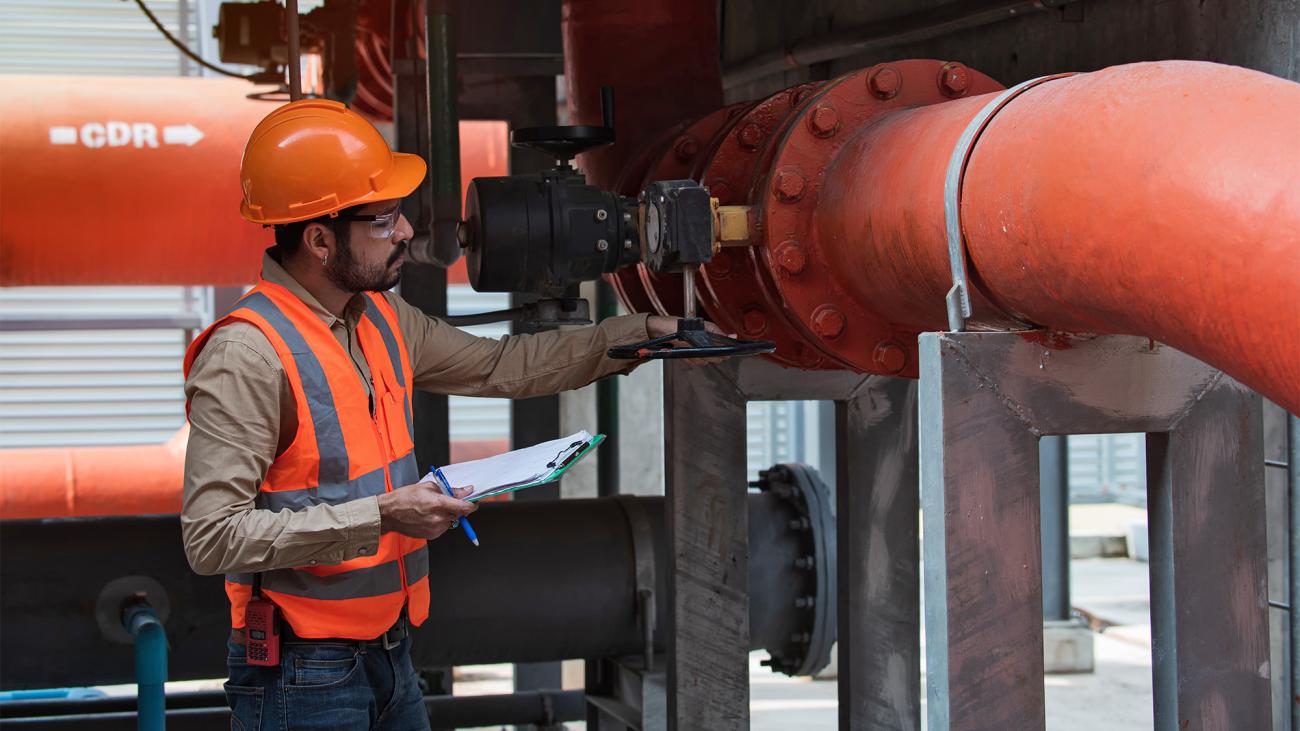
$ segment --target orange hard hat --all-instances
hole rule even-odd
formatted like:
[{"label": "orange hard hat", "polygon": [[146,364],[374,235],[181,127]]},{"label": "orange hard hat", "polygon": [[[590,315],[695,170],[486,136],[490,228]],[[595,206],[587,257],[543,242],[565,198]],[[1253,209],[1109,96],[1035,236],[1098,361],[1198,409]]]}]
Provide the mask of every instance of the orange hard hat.
[{"label": "orange hard hat", "polygon": [[411,193],[425,177],[426,161],[415,155],[392,152],[376,127],[341,103],[319,99],[293,101],[268,114],[253,130],[244,150],[240,172],[243,199],[240,209],[245,220],[261,224],[284,224],[336,213],[344,209],[374,201],[402,198]]}]

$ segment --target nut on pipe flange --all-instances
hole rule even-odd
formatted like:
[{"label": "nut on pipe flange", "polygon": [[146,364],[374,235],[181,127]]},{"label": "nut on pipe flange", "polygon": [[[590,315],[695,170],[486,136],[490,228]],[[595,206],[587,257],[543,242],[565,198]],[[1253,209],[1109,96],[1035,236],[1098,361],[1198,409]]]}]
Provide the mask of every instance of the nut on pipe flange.
[{"label": "nut on pipe flange", "polygon": [[806,183],[805,177],[799,172],[792,170],[781,170],[776,174],[774,189],[778,198],[783,202],[790,203],[797,202],[802,196]]},{"label": "nut on pipe flange", "polygon": [[803,272],[807,265],[807,256],[800,244],[796,241],[790,240],[778,246],[776,259],[778,265],[782,271],[789,275],[797,275]]},{"label": "nut on pipe flange", "polygon": [[757,123],[749,122],[742,125],[737,134],[737,142],[744,149],[752,151],[757,150],[767,134],[763,130]]},{"label": "nut on pipe flange", "polygon": [[972,78],[970,69],[962,64],[954,62],[944,65],[940,72],[939,85],[943,93],[947,96],[954,98],[965,95],[971,87]]},{"label": "nut on pipe flange", "polygon": [[869,89],[874,96],[882,100],[891,99],[897,95],[902,83],[902,78],[896,69],[889,66],[884,66],[873,71],[868,78]]},{"label": "nut on pipe flange", "polygon": [[880,369],[887,374],[895,374],[900,372],[907,366],[907,353],[899,343],[894,341],[883,341],[877,345],[873,353],[873,359]]},{"label": "nut on pipe flange", "polygon": [[816,333],[823,338],[832,339],[838,338],[844,332],[847,322],[845,316],[839,309],[832,305],[823,305],[813,316],[813,328]]},{"label": "nut on pipe flange", "polygon": [[819,104],[808,117],[808,124],[814,134],[822,138],[833,136],[840,128],[839,116],[834,106],[826,104]]}]

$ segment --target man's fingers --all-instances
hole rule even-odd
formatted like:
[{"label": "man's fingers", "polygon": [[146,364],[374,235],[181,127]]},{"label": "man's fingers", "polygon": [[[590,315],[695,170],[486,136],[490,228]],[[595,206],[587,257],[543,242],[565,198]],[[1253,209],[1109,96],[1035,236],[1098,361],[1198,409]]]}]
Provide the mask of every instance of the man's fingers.
[{"label": "man's fingers", "polygon": [[472,494],[474,490],[474,486],[467,486],[463,487],[455,487],[451,489],[456,498],[463,499]]}]

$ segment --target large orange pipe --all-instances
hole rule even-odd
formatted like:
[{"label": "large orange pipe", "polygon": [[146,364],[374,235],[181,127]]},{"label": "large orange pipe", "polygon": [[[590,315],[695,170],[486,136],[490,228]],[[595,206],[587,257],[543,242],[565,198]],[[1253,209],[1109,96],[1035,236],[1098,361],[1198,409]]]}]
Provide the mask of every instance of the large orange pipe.
[{"label": "large orange pipe", "polygon": [[0,452],[0,518],[9,519],[164,514],[179,512],[181,505],[181,480],[189,428],[187,424],[163,444],[138,446],[12,449]]},{"label": "large orange pipe", "polygon": [[[139,446],[17,449],[0,451],[0,519],[8,520],[77,517],[173,514],[181,510],[183,471],[189,428],[186,424],[164,444]],[[451,442],[451,458],[456,462],[483,458],[504,451],[509,448],[505,440],[459,440]]]},{"label": "large orange pipe", "polygon": [[[1023,93],[995,115],[974,146],[964,176],[960,212],[971,271],[979,289],[991,302],[1027,324],[1064,331],[1139,335],[1153,338],[1208,362],[1296,414],[1300,409],[1300,178],[1300,84],[1245,69],[1206,63],[1176,61],[1127,65],[1046,82]],[[920,329],[946,329],[944,296],[951,285],[943,206],[945,175],[951,152],[968,123],[994,95],[990,94],[885,115],[859,132],[830,166],[815,220],[840,284],[849,295],[888,321]]]},{"label": "large orange pipe", "polygon": [[[255,88],[241,80],[181,78],[92,78],[1,76],[0,85],[0,160],[0,286],[43,285],[194,285],[238,286],[254,283],[260,267],[260,252],[271,243],[271,233],[239,218],[239,164],[249,131],[277,104],[246,98]],[[460,129],[463,186],[476,176],[506,175],[508,162],[507,131],[504,122],[466,121]],[[465,282],[463,265],[451,272],[451,280]]]}]

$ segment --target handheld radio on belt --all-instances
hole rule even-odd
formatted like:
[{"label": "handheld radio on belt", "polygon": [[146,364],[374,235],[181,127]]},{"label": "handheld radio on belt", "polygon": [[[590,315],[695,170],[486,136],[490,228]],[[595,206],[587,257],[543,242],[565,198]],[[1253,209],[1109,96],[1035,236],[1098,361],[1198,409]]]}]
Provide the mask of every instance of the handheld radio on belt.
[{"label": "handheld radio on belt", "polygon": [[253,596],[245,606],[246,642],[247,660],[250,665],[265,666],[278,666],[280,661],[280,639],[278,611],[277,606],[261,594],[261,573],[255,573],[253,580]]}]

